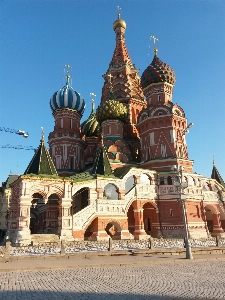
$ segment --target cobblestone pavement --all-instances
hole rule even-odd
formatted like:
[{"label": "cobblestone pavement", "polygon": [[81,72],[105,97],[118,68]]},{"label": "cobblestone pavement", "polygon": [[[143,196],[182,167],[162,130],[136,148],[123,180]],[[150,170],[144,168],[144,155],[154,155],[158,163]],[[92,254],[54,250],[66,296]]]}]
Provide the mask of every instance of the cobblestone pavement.
[{"label": "cobblestone pavement", "polygon": [[185,262],[177,264],[169,264],[142,266],[128,266],[80,268],[53,270],[18,271],[0,272],[0,299],[12,300],[29,299],[41,300],[46,299],[65,299],[86,299],[101,300],[106,299],[125,300],[127,299],[132,300],[136,299],[141,300],[154,299],[152,300],[167,299],[175,300],[182,299],[225,299],[225,278],[224,274],[225,266],[225,261],[211,261],[206,262]]}]

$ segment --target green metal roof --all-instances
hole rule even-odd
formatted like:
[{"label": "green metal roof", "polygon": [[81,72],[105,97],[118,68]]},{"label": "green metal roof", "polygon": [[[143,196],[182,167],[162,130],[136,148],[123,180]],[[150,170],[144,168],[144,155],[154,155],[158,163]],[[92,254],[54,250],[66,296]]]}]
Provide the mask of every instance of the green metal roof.
[{"label": "green metal roof", "polygon": [[34,155],[25,172],[24,171],[24,175],[32,174],[37,175],[43,174],[46,175],[55,175],[57,176],[58,174],[55,167],[48,150],[47,149],[44,142],[44,138],[42,137],[40,144]]},{"label": "green metal roof", "polygon": [[114,174],[110,164],[106,149],[102,141],[102,145],[101,148],[98,149],[95,161],[93,166],[92,173],[94,175],[100,175],[110,177],[114,177]]},{"label": "green metal roof", "polygon": [[74,176],[70,176],[70,177],[66,179],[71,179],[71,181],[75,182],[79,182],[93,180],[94,178],[95,177],[88,172],[83,172],[83,173],[72,175]]},{"label": "green metal roof", "polygon": [[224,181],[221,176],[214,163],[213,162],[213,166],[211,178],[214,179],[225,188],[225,184]]},{"label": "green metal roof", "polygon": [[119,178],[123,178],[130,170],[132,167],[130,166],[123,166],[125,167],[116,168],[114,171],[114,175]]}]

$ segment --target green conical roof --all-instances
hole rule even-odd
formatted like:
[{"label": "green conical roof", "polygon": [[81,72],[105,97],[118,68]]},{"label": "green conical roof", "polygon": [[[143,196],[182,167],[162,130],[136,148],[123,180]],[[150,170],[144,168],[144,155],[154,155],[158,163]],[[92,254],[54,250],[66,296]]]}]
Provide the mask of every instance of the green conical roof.
[{"label": "green conical roof", "polygon": [[214,179],[225,188],[225,184],[219,172],[216,167],[214,162],[213,161],[213,166],[211,178]]},{"label": "green conical roof", "polygon": [[58,174],[55,167],[48,150],[47,149],[44,142],[44,138],[42,135],[42,138],[40,142],[40,144],[26,170],[24,173],[24,175],[33,174],[40,175],[38,174],[53,175],[58,175]]},{"label": "green conical roof", "polygon": [[92,103],[92,110],[90,115],[87,120],[82,123],[81,126],[82,131],[85,135],[87,137],[97,137],[98,135],[98,122],[96,118],[96,115],[94,111],[94,103]]},{"label": "green conical roof", "polygon": [[97,153],[93,167],[92,172],[93,175],[112,176],[114,177],[113,171],[111,167],[107,153],[107,151],[102,141],[102,146],[98,149]]}]

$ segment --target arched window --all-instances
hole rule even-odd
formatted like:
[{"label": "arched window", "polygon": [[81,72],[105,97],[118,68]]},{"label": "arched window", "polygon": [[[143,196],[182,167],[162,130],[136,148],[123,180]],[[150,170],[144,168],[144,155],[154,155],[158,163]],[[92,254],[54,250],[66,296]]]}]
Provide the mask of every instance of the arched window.
[{"label": "arched window", "polygon": [[150,185],[151,183],[151,179],[148,175],[144,174],[141,174],[140,177],[140,183],[142,184],[146,184]]},{"label": "arched window", "polygon": [[134,176],[130,176],[130,178],[129,176],[125,183],[125,193],[127,193],[134,187],[135,183]]},{"label": "arched window", "polygon": [[210,187],[208,183],[206,182],[204,182],[203,185],[203,190],[206,191],[210,191]]},{"label": "arched window", "polygon": [[189,176],[188,179],[188,186],[194,186],[195,184],[193,177]]},{"label": "arched window", "polygon": [[107,199],[112,200],[118,200],[118,195],[117,188],[112,184],[107,184],[104,189],[104,195]]}]

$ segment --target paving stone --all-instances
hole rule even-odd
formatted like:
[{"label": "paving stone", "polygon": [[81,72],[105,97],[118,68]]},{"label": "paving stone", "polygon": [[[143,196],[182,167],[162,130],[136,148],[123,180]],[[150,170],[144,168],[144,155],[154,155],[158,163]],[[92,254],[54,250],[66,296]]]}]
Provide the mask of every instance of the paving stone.
[{"label": "paving stone", "polygon": [[216,300],[225,299],[225,278],[224,273],[225,265],[225,261],[209,261],[205,262],[199,262],[176,264],[150,265],[148,266],[126,266],[82,268],[72,269],[50,270],[20,271],[12,271],[4,273],[0,273],[0,299],[33,300],[46,299],[50,300],[57,299],[74,299],[109,300],[113,299],[118,300],[151,299],[155,300],[164,299],[178,300],[179,299],[194,299],[199,300],[214,299]]}]

